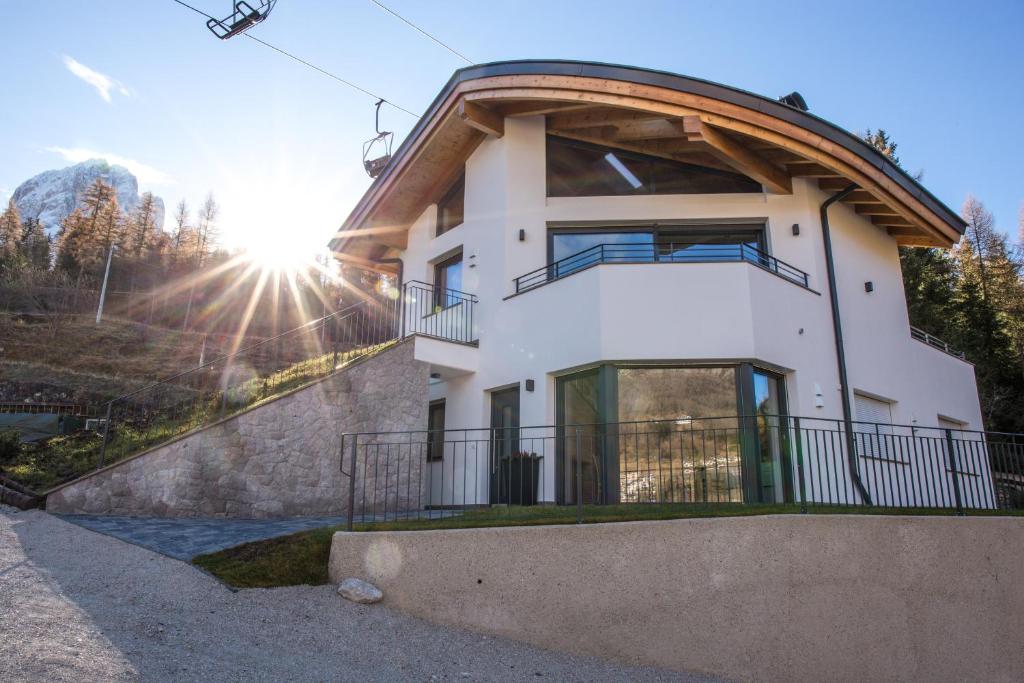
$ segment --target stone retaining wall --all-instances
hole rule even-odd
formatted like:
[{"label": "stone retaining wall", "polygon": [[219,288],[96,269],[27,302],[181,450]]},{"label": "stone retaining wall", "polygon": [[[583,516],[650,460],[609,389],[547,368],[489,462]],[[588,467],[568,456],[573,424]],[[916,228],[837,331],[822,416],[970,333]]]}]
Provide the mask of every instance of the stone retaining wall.
[{"label": "stone retaining wall", "polygon": [[385,604],[440,623],[523,640],[542,647],[688,671],[701,671],[745,681],[1024,681],[1024,582],[1024,518],[871,516],[850,514],[701,519],[607,524],[334,534],[329,567],[332,582],[355,576],[371,581],[383,590]]},{"label": "stone retaining wall", "polygon": [[429,367],[413,358],[413,342],[407,341],[312,385],[53,490],[47,496],[46,508],[51,512],[176,517],[224,516],[250,518],[344,514],[347,508],[347,479],[339,472],[340,436],[343,432],[426,429]]}]

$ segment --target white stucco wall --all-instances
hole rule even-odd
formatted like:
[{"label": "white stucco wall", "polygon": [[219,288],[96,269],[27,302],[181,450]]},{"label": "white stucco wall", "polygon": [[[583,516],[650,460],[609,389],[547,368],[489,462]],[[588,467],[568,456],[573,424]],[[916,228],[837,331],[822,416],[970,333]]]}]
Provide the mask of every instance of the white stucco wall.
[{"label": "white stucco wall", "polygon": [[[461,248],[464,256],[463,290],[479,296],[473,318],[480,342],[473,361],[466,360],[467,349],[430,347],[429,358],[444,376],[431,387],[431,398],[446,397],[448,429],[489,426],[489,391],[534,380],[536,391],[521,391],[521,425],[548,425],[555,421],[554,376],[569,369],[605,361],[754,361],[784,371],[791,414],[834,419],[842,416],[819,209],[827,195],[805,180],[795,179],[792,195],[752,194],[564,198],[546,198],[544,117],[506,119],[505,137],[486,139],[467,161],[465,223],[435,238],[436,205],[427,206],[412,228],[404,258],[406,279],[432,281],[433,264]],[[896,243],[889,235],[842,204],[829,213],[851,390],[891,400],[894,422],[934,427],[940,415],[963,423],[970,429],[983,429],[972,365],[911,339]],[[604,264],[514,297],[513,279],[547,264],[547,225],[557,222],[743,220],[765,223],[769,250],[774,256],[809,274],[810,291],[748,263],[692,264]],[[554,482],[552,457],[545,462],[545,476]],[[864,292],[867,280],[874,284],[874,292]]]}]

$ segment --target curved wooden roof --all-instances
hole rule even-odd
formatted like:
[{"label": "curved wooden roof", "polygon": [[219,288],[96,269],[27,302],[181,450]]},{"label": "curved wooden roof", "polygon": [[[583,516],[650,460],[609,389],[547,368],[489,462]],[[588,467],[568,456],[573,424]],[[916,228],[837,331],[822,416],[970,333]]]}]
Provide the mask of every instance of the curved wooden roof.
[{"label": "curved wooden roof", "polygon": [[549,132],[613,147],[739,171],[761,182],[769,193],[790,193],[793,177],[813,178],[824,191],[834,192],[855,184],[859,187],[844,200],[867,219],[893,235],[899,244],[948,247],[959,241],[965,227],[961,218],[882,154],[856,136],[812,114],[762,96],[707,81],[659,71],[588,62],[526,60],[477,65],[457,70],[346,220],[330,246],[357,261],[379,257],[392,248],[404,248],[409,227],[427,205],[435,201],[461,171],[465,160],[487,135],[502,136],[505,117],[546,115]]}]

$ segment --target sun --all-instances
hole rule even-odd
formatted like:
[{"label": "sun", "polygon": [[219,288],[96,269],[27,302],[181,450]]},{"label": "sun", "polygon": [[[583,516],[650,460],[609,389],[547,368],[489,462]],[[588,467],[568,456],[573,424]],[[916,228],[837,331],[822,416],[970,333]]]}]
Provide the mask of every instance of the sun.
[{"label": "sun", "polygon": [[301,235],[289,234],[285,231],[278,232],[270,231],[255,231],[248,236],[242,248],[242,253],[245,259],[267,270],[294,274],[308,268],[316,262],[317,256],[326,250],[322,239],[316,242]]}]

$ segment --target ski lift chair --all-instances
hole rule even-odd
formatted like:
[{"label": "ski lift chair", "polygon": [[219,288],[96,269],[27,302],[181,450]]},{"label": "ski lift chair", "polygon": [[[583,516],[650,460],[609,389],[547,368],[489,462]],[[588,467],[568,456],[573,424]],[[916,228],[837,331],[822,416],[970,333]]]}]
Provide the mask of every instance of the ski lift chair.
[{"label": "ski lift chair", "polygon": [[244,0],[240,0],[234,3],[232,14],[222,20],[210,18],[207,22],[207,26],[212,33],[221,40],[226,40],[245,31],[266,19],[277,0],[260,0],[258,8],[254,8]]},{"label": "ski lift chair", "polygon": [[[391,158],[392,141],[393,137],[391,132],[379,130],[379,112],[384,100],[380,99],[376,104],[375,127],[377,135],[363,144],[363,161],[364,169],[371,178],[376,179],[387,165]],[[372,157],[372,154],[383,152],[382,156]]]}]

